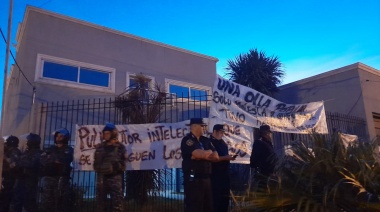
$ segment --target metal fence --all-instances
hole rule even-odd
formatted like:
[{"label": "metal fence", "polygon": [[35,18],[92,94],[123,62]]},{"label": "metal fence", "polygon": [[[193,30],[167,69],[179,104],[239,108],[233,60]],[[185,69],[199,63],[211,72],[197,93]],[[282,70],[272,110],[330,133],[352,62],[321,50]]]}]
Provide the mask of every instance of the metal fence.
[{"label": "metal fence", "polygon": [[[100,99],[45,103],[40,106],[36,120],[39,130],[38,132],[43,140],[45,148],[53,144],[53,136],[51,132],[58,128],[65,127],[71,132],[75,132],[75,125],[102,125],[107,122],[111,122],[117,125],[130,124],[128,117],[124,112],[124,106],[114,103],[120,99],[114,98],[108,99]],[[125,205],[126,211],[179,211],[183,210],[183,197],[182,174],[181,169],[164,169],[155,171],[156,175],[159,179],[159,185],[157,190],[150,190],[148,194],[149,198],[143,203],[127,192],[125,192]],[[209,117],[210,97],[175,98],[174,96],[169,96],[161,105],[157,122],[168,123],[180,122],[195,117]],[[96,175],[94,172],[73,170],[71,175],[72,179],[72,187],[74,200],[71,211],[94,211],[96,207],[95,196],[95,185]],[[330,133],[337,130],[350,134],[354,134],[364,138],[366,137],[366,125],[365,121],[359,118],[335,113],[326,112],[327,122]],[[248,178],[247,165],[241,165],[235,164],[231,166],[231,176],[240,176],[234,179],[232,189],[240,190],[245,187]],[[275,148],[279,151],[285,146],[296,140],[306,140],[307,135],[283,133],[274,133]],[[74,142],[73,135],[69,144],[74,146]],[[146,107],[151,106],[151,102],[146,100]],[[124,179],[126,180],[130,171],[126,171]]]},{"label": "metal fence", "polygon": [[[329,135],[335,132],[339,132],[347,134],[357,135],[359,139],[364,140],[368,140],[367,128],[366,122],[364,119],[357,117],[338,113],[334,113],[326,111],[326,119]],[[295,141],[306,141],[310,140],[309,135],[305,134],[282,133],[274,132],[273,138],[274,142],[275,149],[280,149],[287,145],[289,145]]]}]

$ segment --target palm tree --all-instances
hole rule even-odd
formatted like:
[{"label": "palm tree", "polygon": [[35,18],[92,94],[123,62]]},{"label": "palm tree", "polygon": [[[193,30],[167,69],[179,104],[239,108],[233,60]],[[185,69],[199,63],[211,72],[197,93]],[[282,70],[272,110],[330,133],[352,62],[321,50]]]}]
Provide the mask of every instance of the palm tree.
[{"label": "palm tree", "polygon": [[[134,84],[123,93],[117,97],[114,103],[116,107],[122,111],[123,121],[124,123],[135,124],[154,123],[158,121],[162,107],[164,106],[166,98],[166,94],[159,85],[155,85],[154,89],[148,88],[149,79],[142,74],[137,74],[134,79]],[[147,201],[149,193],[155,195],[161,185],[160,172],[159,170],[140,170],[136,171],[126,171],[126,188],[127,198],[134,199],[141,205]]]},{"label": "palm tree", "polygon": [[[264,94],[269,96],[273,96],[278,90],[277,86],[281,83],[284,72],[282,68],[282,64],[279,60],[277,56],[272,56],[270,57],[266,56],[265,52],[261,51],[260,52],[256,49],[251,49],[248,53],[239,55],[233,60],[228,60],[227,63],[228,67],[226,68],[229,79],[237,83],[254,89]],[[249,165],[236,164],[232,164],[231,167],[233,173],[236,173],[237,177],[233,179],[232,184],[232,188],[240,190],[246,186],[250,186],[247,184],[241,186],[241,182],[246,182],[249,175],[250,169]],[[258,133],[257,129],[255,129],[254,136],[257,137]]]},{"label": "palm tree", "polygon": [[282,68],[282,64],[279,60],[277,56],[266,56],[265,52],[261,51],[260,52],[256,49],[251,49],[248,53],[239,55],[233,60],[228,60],[227,63],[228,67],[226,68],[227,72],[227,76],[229,76],[231,80],[237,83],[254,89],[260,92],[269,96],[273,96],[274,93],[278,91],[277,86],[282,82],[282,78],[284,75],[284,71]]},{"label": "palm tree", "polygon": [[309,146],[304,142],[298,141],[292,145],[292,154],[284,157],[278,167],[277,177],[268,179],[268,185],[266,190],[253,190],[245,205],[250,205],[242,209],[244,211],[321,211],[325,212],[330,211],[380,211],[379,195],[380,193],[380,167],[376,159],[378,155],[375,150],[378,148],[377,142],[357,142],[346,148],[343,144],[339,134],[335,133],[330,137],[314,134],[309,135],[314,146]]}]

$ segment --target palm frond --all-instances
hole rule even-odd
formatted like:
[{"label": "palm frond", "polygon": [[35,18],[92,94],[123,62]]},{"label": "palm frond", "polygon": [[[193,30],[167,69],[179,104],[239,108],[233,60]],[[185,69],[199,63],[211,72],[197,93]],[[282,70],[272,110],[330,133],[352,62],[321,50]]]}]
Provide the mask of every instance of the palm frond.
[{"label": "palm frond", "polygon": [[259,51],[256,49],[251,49],[248,53],[239,55],[231,60],[227,60],[227,76],[233,81],[237,83],[254,89],[264,94],[271,96],[278,91],[277,87],[281,82],[284,75],[284,71],[282,68],[282,64],[277,56],[267,56],[264,51]]},{"label": "palm frond", "polygon": [[277,168],[277,180],[271,181],[267,185],[272,189],[262,190],[253,190],[246,201],[249,202],[249,210],[256,211],[364,211],[380,211],[379,203],[380,181],[380,168],[376,158],[379,157],[375,151],[377,147],[371,142],[358,142],[346,148],[343,144],[338,133],[329,136],[312,133],[309,137],[312,140],[304,141],[298,141],[292,144],[292,148],[293,156],[284,156],[279,162]]}]

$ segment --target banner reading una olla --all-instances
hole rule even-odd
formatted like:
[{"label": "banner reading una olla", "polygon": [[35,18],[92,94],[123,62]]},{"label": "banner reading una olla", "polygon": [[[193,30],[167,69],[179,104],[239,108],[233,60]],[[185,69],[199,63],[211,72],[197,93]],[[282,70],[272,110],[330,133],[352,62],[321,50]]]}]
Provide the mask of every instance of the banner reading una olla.
[{"label": "banner reading una olla", "polygon": [[272,131],[291,133],[296,133],[307,134],[314,130],[315,132],[327,134],[328,132],[324,107],[323,102],[315,102],[304,104],[287,104],[265,95],[251,88],[246,87],[225,79],[218,75],[213,88],[212,101],[209,118],[218,118],[227,121],[257,128],[264,123],[271,126]]},{"label": "banner reading una olla", "polygon": [[[176,123],[158,123],[146,124],[124,125],[116,125],[118,132],[118,140],[125,145],[127,151],[126,155],[127,159],[127,170],[144,170],[153,169],[176,168],[181,168],[182,162],[181,150],[180,148],[182,139],[186,134],[190,132],[189,125],[189,120]],[[101,136],[104,125],[76,125],[74,156],[74,169],[92,171],[94,158],[95,146],[101,142]],[[226,125],[226,139],[229,149],[230,154],[239,154],[235,162],[249,164],[249,159],[252,145],[251,141],[252,133],[249,128],[235,124]],[[209,127],[211,133],[214,123]],[[206,118],[203,120],[208,124],[208,119]]]}]

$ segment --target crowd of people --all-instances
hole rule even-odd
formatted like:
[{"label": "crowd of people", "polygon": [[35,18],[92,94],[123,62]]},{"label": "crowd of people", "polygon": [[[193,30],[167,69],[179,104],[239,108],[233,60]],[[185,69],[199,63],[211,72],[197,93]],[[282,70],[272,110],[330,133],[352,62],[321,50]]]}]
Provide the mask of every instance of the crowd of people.
[{"label": "crowd of people", "polygon": [[[43,211],[70,211],[72,194],[70,196],[71,189],[70,176],[74,152],[73,148],[68,145],[71,138],[70,133],[67,129],[63,128],[54,132],[54,145],[41,151],[41,138],[38,134],[30,133],[27,137],[27,151],[21,152],[18,147],[19,139],[15,136],[9,136],[4,143],[4,151],[2,188],[0,192],[0,211],[26,212]],[[223,212],[228,211],[230,200],[230,176],[229,171],[230,161],[235,160],[237,155],[230,155],[228,146],[222,138],[225,133],[224,124],[214,124],[212,134],[208,137],[204,136],[207,127],[202,118],[191,118],[190,123],[190,132],[181,140],[182,164],[184,184],[184,212],[191,211]],[[123,174],[126,168],[126,148],[118,139],[118,133],[114,124],[107,123],[102,130],[103,141],[95,147],[94,161],[93,166],[96,173],[96,211],[123,211],[123,192],[122,188]],[[275,163],[275,155],[272,142],[272,133],[268,125],[264,125],[259,128],[260,136],[253,145],[250,164],[255,174],[255,180],[259,182],[273,174]],[[41,192],[40,207],[37,206],[37,192]],[[111,201],[107,201],[109,195]]]}]

